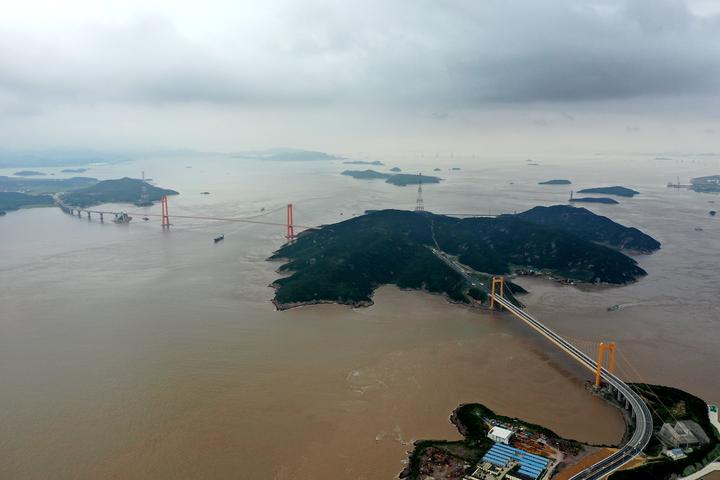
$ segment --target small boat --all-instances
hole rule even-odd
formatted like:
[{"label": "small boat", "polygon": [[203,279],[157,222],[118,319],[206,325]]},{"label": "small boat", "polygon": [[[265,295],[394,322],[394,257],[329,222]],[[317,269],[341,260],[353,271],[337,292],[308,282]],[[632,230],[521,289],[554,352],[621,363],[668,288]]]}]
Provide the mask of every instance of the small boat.
[{"label": "small boat", "polygon": [[150,218],[146,217],[141,218],[145,221],[149,221],[149,219]]},{"label": "small boat", "polygon": [[214,242],[217,243],[223,240],[224,240],[224,234],[221,234],[214,238]]},{"label": "small boat", "polygon": [[695,231],[702,231],[704,230],[700,227],[695,227]]}]

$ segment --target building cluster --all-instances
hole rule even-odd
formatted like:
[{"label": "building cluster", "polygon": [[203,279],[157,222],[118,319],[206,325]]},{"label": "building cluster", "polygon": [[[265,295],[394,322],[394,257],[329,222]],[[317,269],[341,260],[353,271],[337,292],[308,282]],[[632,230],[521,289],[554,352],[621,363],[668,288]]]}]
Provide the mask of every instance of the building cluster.
[{"label": "building cluster", "polygon": [[546,474],[551,463],[550,459],[511,446],[512,441],[516,434],[513,430],[499,426],[494,426],[487,435],[495,444],[483,457],[473,473],[465,478],[465,480],[538,480]]},{"label": "building cluster", "polygon": [[666,448],[662,453],[672,460],[678,460],[686,458],[686,454],[691,452],[694,447],[708,443],[710,440],[700,425],[690,420],[677,421],[675,424],[668,423],[664,423],[657,434],[658,439],[663,443]]}]

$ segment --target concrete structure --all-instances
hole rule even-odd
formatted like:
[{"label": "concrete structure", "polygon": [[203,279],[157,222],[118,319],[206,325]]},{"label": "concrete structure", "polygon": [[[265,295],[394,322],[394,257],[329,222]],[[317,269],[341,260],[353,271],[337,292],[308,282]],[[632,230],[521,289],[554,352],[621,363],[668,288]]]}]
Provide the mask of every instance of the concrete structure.
[{"label": "concrete structure", "polygon": [[657,435],[660,440],[665,444],[671,447],[687,447],[707,443],[709,439],[702,429],[697,423],[687,420],[683,421],[679,421],[674,425],[667,423],[663,424]]},{"label": "concrete structure", "polygon": [[487,436],[488,438],[497,443],[503,443],[501,444],[509,445],[514,432],[511,430],[496,426],[494,426],[489,432]]}]

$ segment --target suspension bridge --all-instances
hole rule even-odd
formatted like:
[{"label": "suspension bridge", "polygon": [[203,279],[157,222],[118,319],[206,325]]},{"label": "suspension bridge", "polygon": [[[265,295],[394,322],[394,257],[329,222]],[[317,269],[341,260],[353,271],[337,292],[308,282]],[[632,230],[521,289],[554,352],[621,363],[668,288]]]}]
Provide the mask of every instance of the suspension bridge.
[{"label": "suspension bridge", "polygon": [[[285,206],[246,217],[225,217],[202,215],[173,214],[171,218],[178,219],[202,220],[226,222],[235,222],[284,227],[286,233],[285,237],[289,240],[294,240],[299,231],[311,229],[318,227],[296,224],[294,220],[294,207],[291,202]],[[135,216],[145,219],[154,218],[161,218],[161,228],[169,228],[171,224],[167,197],[163,196],[160,200],[161,206],[161,214],[156,213],[110,210],[101,210],[64,204],[61,199],[56,197],[55,201],[58,207],[67,214],[81,218],[85,217],[89,219],[96,218],[103,222],[106,216],[116,223],[128,223]],[[504,214],[450,213],[442,213],[441,215],[463,218],[492,218]],[[284,222],[264,220],[262,218],[283,210],[286,210],[286,217]],[[422,196],[422,186],[421,183],[418,187],[418,198],[415,211],[424,211]]]},{"label": "suspension bridge", "polygon": [[[431,248],[432,252],[450,267],[461,275],[469,284],[482,290],[491,297],[491,308],[498,306],[522,321],[526,325],[544,337],[594,375],[596,389],[602,386],[616,397],[618,404],[623,405],[631,420],[632,433],[625,443],[608,456],[571,477],[571,480],[599,480],[619,469],[638,456],[649,442],[653,432],[653,423],[651,411],[644,400],[629,386],[614,373],[616,347],[614,343],[599,342],[597,360],[577,346],[578,341],[570,342],[517,306],[505,296],[505,282],[503,277],[493,277],[491,288],[471,276],[473,271],[438,249]],[[293,205],[289,202],[286,206],[247,217],[223,217],[192,215],[173,215],[173,218],[236,222],[284,227],[288,241],[295,239],[297,230],[306,230],[316,227],[294,224]],[[99,210],[68,206],[57,200],[58,206],[66,213],[80,217],[84,215],[90,220],[94,214],[103,222],[105,215],[112,215],[115,219],[126,218],[130,215],[159,218],[163,229],[171,227],[167,199],[164,195],[161,199],[161,214]],[[286,211],[285,223],[269,221],[261,218],[282,210]],[[423,212],[422,185],[419,185],[415,211]],[[466,217],[494,217],[498,215],[458,214],[444,214],[449,216]],[[609,354],[609,366],[605,368],[603,359]]]},{"label": "suspension bridge", "polygon": [[[246,217],[226,217],[195,215],[171,215],[175,219],[187,219],[245,223],[283,227],[286,231],[286,239],[293,240],[296,236],[296,231],[310,229],[314,227],[294,223],[293,214],[293,204],[289,203],[285,206]],[[99,210],[67,205],[56,199],[56,203],[61,210],[70,215],[81,218],[85,216],[89,219],[96,217],[103,223],[106,215],[117,223],[128,223],[133,215],[145,218],[161,218],[161,228],[169,228],[171,224],[167,196],[162,196],[161,201],[161,214],[142,212],[105,210]],[[286,222],[281,222],[262,220],[261,218],[278,212],[286,209]]]},{"label": "suspension bridge", "polygon": [[[584,368],[590,370],[595,377],[595,386],[599,389],[604,381],[609,392],[616,396],[617,401],[628,411],[633,423],[633,431],[628,440],[615,452],[571,477],[571,480],[599,480],[619,469],[638,456],[647,445],[653,435],[653,423],[651,411],[640,395],[613,373],[615,365],[615,344],[600,342],[596,361],[572,343],[558,334],[523,310],[505,297],[505,282],[503,277],[493,277],[490,288],[471,276],[471,270],[446,254],[433,248],[432,252],[450,267],[457,272],[471,285],[481,289],[489,295],[491,300],[491,308],[501,307],[548,340],[555,346],[575,360]],[[603,367],[606,352],[610,355],[608,368]]]}]

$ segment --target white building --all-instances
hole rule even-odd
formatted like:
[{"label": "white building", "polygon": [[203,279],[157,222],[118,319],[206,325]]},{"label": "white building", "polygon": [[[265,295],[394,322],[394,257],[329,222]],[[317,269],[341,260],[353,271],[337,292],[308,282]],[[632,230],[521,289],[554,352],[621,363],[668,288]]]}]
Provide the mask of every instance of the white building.
[{"label": "white building", "polygon": [[663,453],[669,458],[674,461],[686,458],[686,456],[682,450],[682,449],[679,448],[675,448],[670,450],[665,450]]},{"label": "white building", "polygon": [[508,445],[512,436],[515,433],[511,430],[496,426],[494,426],[489,432],[487,436],[488,438],[497,443],[502,443]]}]

